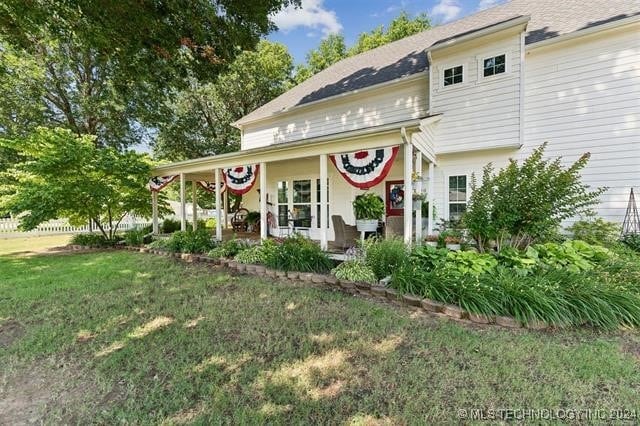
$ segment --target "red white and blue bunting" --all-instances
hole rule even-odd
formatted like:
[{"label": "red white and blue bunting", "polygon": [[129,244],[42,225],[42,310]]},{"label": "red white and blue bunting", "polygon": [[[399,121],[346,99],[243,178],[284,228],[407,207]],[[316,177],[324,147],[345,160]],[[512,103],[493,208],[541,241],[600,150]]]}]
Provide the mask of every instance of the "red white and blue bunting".
[{"label": "red white and blue bunting", "polygon": [[149,184],[149,189],[153,192],[158,192],[175,180],[179,175],[171,175],[169,176],[162,176],[164,177],[157,176],[150,179]]},{"label": "red white and blue bunting", "polygon": [[230,192],[237,195],[241,195],[246,193],[251,190],[256,181],[259,170],[259,164],[255,164],[253,165],[241,166],[223,169],[222,172],[223,178],[226,185]]},{"label": "red white and blue bunting", "polygon": [[345,180],[355,187],[366,190],[376,185],[384,180],[388,174],[398,153],[399,146],[385,148],[375,149],[342,154],[331,155],[330,158],[333,163]]},{"label": "red white and blue bunting", "polygon": [[[205,190],[211,193],[215,193],[215,182],[203,181],[197,181],[198,184]],[[221,194],[225,192],[226,190],[226,185],[224,181],[221,181],[219,185],[221,190],[220,192]]]}]

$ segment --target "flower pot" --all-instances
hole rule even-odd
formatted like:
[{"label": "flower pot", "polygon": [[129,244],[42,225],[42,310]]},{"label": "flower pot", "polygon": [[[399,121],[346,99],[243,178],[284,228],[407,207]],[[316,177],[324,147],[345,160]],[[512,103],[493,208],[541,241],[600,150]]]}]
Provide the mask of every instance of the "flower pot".
[{"label": "flower pot", "polygon": [[449,250],[455,251],[459,251],[461,249],[461,245],[459,244],[446,244],[446,248]]},{"label": "flower pot", "polygon": [[436,241],[426,241],[425,244],[432,247],[437,248],[438,244],[438,242]]},{"label": "flower pot", "polygon": [[358,231],[363,232],[374,232],[377,230],[378,226],[378,222],[377,218],[372,220],[356,220],[356,226]]}]

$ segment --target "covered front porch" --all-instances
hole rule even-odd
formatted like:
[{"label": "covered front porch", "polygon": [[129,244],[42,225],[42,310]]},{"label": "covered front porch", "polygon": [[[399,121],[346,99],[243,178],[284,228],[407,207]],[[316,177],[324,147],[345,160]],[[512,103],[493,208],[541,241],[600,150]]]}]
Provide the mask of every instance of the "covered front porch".
[{"label": "covered front porch", "polygon": [[[189,215],[194,229],[198,219],[196,212],[186,212],[187,201],[197,205],[196,182],[210,182],[212,188],[220,188],[236,170],[251,166],[250,175],[246,180],[255,179],[252,185],[243,189],[240,208],[259,212],[259,238],[282,237],[298,232],[318,242],[323,249],[335,248],[341,244],[329,244],[344,237],[334,224],[341,222],[352,226],[356,224],[352,203],[356,196],[368,192],[378,194],[385,203],[386,211],[383,220],[384,236],[400,236],[407,243],[421,243],[424,235],[432,233],[434,226],[433,208],[426,208],[423,221],[422,201],[434,206],[434,172],[436,165],[435,157],[423,132],[425,120],[408,122],[364,131],[355,131],[335,136],[269,146],[159,166],[154,171],[154,176],[174,176],[180,186],[181,228],[186,231]],[[348,153],[354,158],[365,158],[368,150],[370,157],[391,151],[395,154],[383,174],[365,190],[354,184],[336,164]],[[235,233],[228,228],[234,213],[227,214],[226,194],[215,190],[215,213],[216,221],[215,238],[220,241]],[[153,229],[157,234],[159,225],[157,202],[157,192],[153,192]],[[419,204],[414,208],[413,196],[419,194]],[[228,181],[227,191],[234,190]],[[372,168],[380,162],[374,158]]]}]

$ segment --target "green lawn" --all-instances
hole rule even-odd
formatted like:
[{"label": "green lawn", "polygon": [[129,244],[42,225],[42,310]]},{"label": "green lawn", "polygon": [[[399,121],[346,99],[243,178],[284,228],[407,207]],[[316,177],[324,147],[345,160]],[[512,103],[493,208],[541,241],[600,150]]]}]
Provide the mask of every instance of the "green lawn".
[{"label": "green lawn", "polygon": [[0,424],[28,421],[83,423],[246,423],[250,424],[331,423],[373,424],[377,420],[393,423],[458,422],[458,410],[480,408],[547,409],[638,409],[640,398],[640,334],[632,331],[602,334],[594,331],[534,332],[472,327],[421,315],[416,312],[322,289],[227,274],[203,265],[186,265],[170,259],[128,252],[101,253],[0,258]]},{"label": "green lawn", "polygon": [[15,254],[26,252],[41,251],[54,247],[63,246],[69,243],[71,236],[69,235],[52,235],[50,236],[35,236],[12,238],[0,238],[0,255]]}]

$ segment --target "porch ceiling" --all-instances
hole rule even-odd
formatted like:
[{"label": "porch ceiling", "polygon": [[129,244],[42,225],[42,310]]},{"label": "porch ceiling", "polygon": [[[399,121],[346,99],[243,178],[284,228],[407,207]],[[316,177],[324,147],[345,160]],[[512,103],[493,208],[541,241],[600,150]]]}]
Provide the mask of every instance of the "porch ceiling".
[{"label": "porch ceiling", "polygon": [[270,162],[317,156],[323,154],[332,154],[385,147],[403,143],[400,129],[414,130],[418,128],[421,120],[417,119],[368,129],[349,132],[342,134],[281,144],[190,160],[159,166],[152,170],[153,176],[165,176],[185,173],[188,179],[201,180],[210,179],[211,173],[213,169],[265,162]]}]

